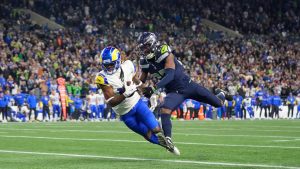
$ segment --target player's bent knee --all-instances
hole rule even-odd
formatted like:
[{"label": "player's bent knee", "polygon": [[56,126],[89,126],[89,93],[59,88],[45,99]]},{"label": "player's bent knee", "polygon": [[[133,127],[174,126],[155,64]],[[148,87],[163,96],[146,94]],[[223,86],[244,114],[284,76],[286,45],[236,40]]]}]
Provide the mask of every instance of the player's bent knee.
[{"label": "player's bent knee", "polygon": [[153,131],[149,130],[146,135],[147,136],[143,136],[148,140],[151,139],[152,132]]},{"label": "player's bent knee", "polygon": [[169,109],[165,108],[161,108],[161,113],[166,114],[171,114],[172,111]]},{"label": "player's bent knee", "polygon": [[157,127],[152,130],[153,133],[157,133],[161,132],[161,128],[159,127]]}]

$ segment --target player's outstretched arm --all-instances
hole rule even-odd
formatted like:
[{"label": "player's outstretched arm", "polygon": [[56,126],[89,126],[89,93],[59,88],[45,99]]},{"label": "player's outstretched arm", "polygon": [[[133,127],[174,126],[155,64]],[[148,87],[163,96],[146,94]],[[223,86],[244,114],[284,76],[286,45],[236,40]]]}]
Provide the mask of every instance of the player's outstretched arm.
[{"label": "player's outstretched arm", "polygon": [[175,73],[175,65],[174,56],[171,52],[167,57],[166,59],[165,66],[165,76],[156,84],[157,88],[162,88],[164,87],[174,79]]}]

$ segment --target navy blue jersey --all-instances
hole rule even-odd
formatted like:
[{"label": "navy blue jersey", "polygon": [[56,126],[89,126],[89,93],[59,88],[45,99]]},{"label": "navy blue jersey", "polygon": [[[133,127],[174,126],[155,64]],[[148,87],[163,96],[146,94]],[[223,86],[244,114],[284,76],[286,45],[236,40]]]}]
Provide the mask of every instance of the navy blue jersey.
[{"label": "navy blue jersey", "polygon": [[[164,44],[160,46],[159,46],[155,52],[154,51],[154,55],[153,59],[147,60],[143,58],[142,57],[140,61],[140,65],[141,67],[143,72],[152,74],[152,75],[160,80],[165,76],[165,66],[166,58],[170,55],[171,51],[170,47],[168,45]],[[175,58],[174,57],[175,67],[175,74],[174,79],[170,83],[165,86],[167,93],[172,92],[179,91],[185,88],[190,81],[190,77],[186,74],[182,64]]]}]

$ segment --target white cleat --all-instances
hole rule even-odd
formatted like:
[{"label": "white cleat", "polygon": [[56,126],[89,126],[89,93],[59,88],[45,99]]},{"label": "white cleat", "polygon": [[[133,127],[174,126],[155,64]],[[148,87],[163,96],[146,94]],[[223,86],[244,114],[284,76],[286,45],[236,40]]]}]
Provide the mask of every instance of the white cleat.
[{"label": "white cleat", "polygon": [[175,146],[174,145],[174,149],[172,153],[178,156],[180,156],[180,152],[178,148]]},{"label": "white cleat", "polygon": [[159,143],[159,144],[167,149],[167,151],[179,156],[180,154],[180,152],[178,148],[174,146],[173,142],[172,142],[171,138],[167,137],[165,137],[162,133],[158,133],[157,135]]},{"label": "white cleat", "polygon": [[174,154],[175,155],[179,156],[180,155],[180,151],[179,150],[173,143],[170,137],[166,137],[167,147],[166,146],[167,150],[168,151]]}]

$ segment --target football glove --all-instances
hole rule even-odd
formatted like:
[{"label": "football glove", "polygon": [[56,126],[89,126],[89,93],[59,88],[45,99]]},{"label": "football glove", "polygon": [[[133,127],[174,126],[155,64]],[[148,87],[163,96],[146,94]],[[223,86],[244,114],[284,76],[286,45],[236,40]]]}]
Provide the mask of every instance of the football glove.
[{"label": "football glove", "polygon": [[136,86],[133,82],[126,82],[124,85],[125,90],[123,94],[126,98],[130,97],[137,91]]}]

